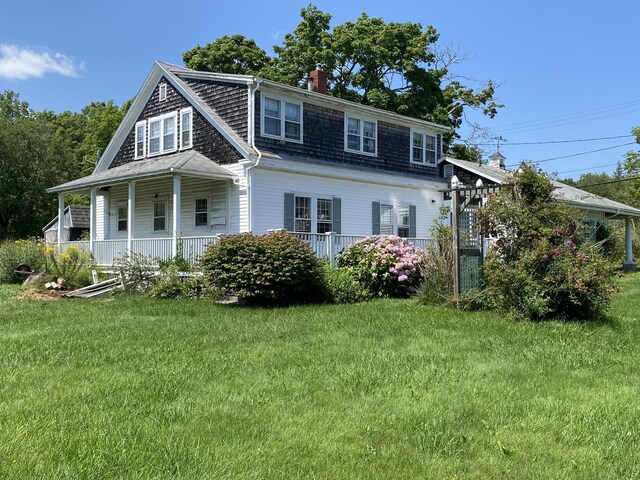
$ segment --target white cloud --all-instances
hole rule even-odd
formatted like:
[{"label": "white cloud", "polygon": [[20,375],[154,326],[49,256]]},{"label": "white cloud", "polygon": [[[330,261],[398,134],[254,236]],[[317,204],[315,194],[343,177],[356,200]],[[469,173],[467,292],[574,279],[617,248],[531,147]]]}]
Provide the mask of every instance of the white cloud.
[{"label": "white cloud", "polygon": [[0,77],[16,80],[23,80],[34,77],[39,78],[43,77],[46,73],[54,73],[69,77],[77,76],[83,65],[77,65],[70,57],[57,52],[41,51],[37,51],[9,44],[0,44]]}]

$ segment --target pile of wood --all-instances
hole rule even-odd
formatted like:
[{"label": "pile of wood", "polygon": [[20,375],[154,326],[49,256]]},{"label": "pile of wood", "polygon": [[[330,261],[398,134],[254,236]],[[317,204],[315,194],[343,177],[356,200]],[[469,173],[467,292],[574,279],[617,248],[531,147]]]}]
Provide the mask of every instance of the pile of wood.
[{"label": "pile of wood", "polygon": [[64,279],[60,277],[54,280],[56,281],[46,282],[44,286],[48,290],[53,290],[57,291],[64,290],[65,288],[65,283],[66,283]]},{"label": "pile of wood", "polygon": [[116,289],[120,289],[124,290],[124,286],[121,277],[114,277],[114,278],[72,291],[63,294],[62,296],[66,298],[89,298],[111,292]]}]

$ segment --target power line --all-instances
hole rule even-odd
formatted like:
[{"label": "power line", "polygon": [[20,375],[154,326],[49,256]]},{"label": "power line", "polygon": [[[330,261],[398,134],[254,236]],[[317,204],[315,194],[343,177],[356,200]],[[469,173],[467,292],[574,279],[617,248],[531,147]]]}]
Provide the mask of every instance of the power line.
[{"label": "power line", "polygon": [[640,176],[636,176],[634,177],[630,177],[608,181],[600,182],[591,184],[575,186],[578,188],[586,188],[594,186],[598,186],[602,185],[611,184],[629,181],[634,180],[639,180]]},{"label": "power line", "polygon": [[[541,163],[561,159],[568,158],[604,151],[622,147],[634,144],[637,142],[629,142],[627,143],[613,146],[594,150],[573,154],[556,157],[540,160],[534,160],[534,163]],[[516,166],[520,164],[510,164],[509,166]]]},{"label": "power line", "polygon": [[[503,146],[516,145],[536,145],[553,144],[568,143],[583,142],[605,140],[635,137],[634,135],[619,135],[621,136],[616,136],[593,138],[582,139],[564,140],[546,141],[530,142],[503,142],[501,145]],[[496,141],[491,143],[479,143],[474,145],[486,146],[491,145],[496,145]]]},{"label": "power line", "polygon": [[598,168],[611,166],[618,165],[619,162],[615,162],[617,163],[613,163],[601,165],[577,169],[561,171],[556,173],[560,174],[563,173],[568,173],[581,171],[590,170]]}]

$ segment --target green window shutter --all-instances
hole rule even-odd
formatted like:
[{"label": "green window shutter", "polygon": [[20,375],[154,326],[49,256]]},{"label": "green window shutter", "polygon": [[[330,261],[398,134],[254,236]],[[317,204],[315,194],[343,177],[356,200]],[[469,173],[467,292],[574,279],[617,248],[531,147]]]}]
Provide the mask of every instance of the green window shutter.
[{"label": "green window shutter", "polygon": [[333,211],[332,213],[333,217],[333,221],[332,230],[334,233],[341,234],[341,199],[334,197],[333,200]]},{"label": "green window shutter", "polygon": [[416,223],[416,206],[414,205],[410,205],[409,208],[409,236],[412,238],[416,238],[417,234]]},{"label": "green window shutter", "polygon": [[372,202],[372,235],[380,235],[380,202]]},{"label": "green window shutter", "polygon": [[289,231],[294,231],[295,229],[294,221],[295,209],[295,197],[293,193],[284,193],[284,228]]}]

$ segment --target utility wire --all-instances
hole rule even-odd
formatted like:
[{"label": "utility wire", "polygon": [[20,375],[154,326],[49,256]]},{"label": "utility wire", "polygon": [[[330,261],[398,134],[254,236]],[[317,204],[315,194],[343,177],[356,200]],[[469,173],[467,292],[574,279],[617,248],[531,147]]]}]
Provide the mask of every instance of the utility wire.
[{"label": "utility wire", "polygon": [[636,176],[632,177],[628,177],[620,179],[595,183],[584,185],[577,185],[576,188],[586,188],[594,186],[598,186],[602,185],[611,184],[629,181],[635,180],[639,180],[640,176]]},{"label": "utility wire", "polygon": [[[594,150],[579,153],[568,155],[550,158],[541,160],[533,160],[534,163],[541,163],[561,159],[568,158],[604,151],[622,147],[634,144],[637,142],[629,142],[627,143],[613,146]],[[516,166],[520,164],[518,163],[512,164],[506,166]]]},{"label": "utility wire", "polygon": [[611,166],[618,165],[619,162],[615,162],[617,163],[612,163],[608,164],[600,165],[578,169],[568,170],[557,172],[558,174],[576,172],[580,171],[591,170],[599,168]]},{"label": "utility wire", "polygon": [[519,145],[538,145],[551,144],[570,143],[583,142],[605,140],[635,137],[634,135],[619,135],[621,136],[616,136],[593,138],[582,139],[564,140],[548,141],[528,142],[506,142],[498,141],[490,143],[478,143],[473,145],[486,146],[500,144],[500,146]]}]

